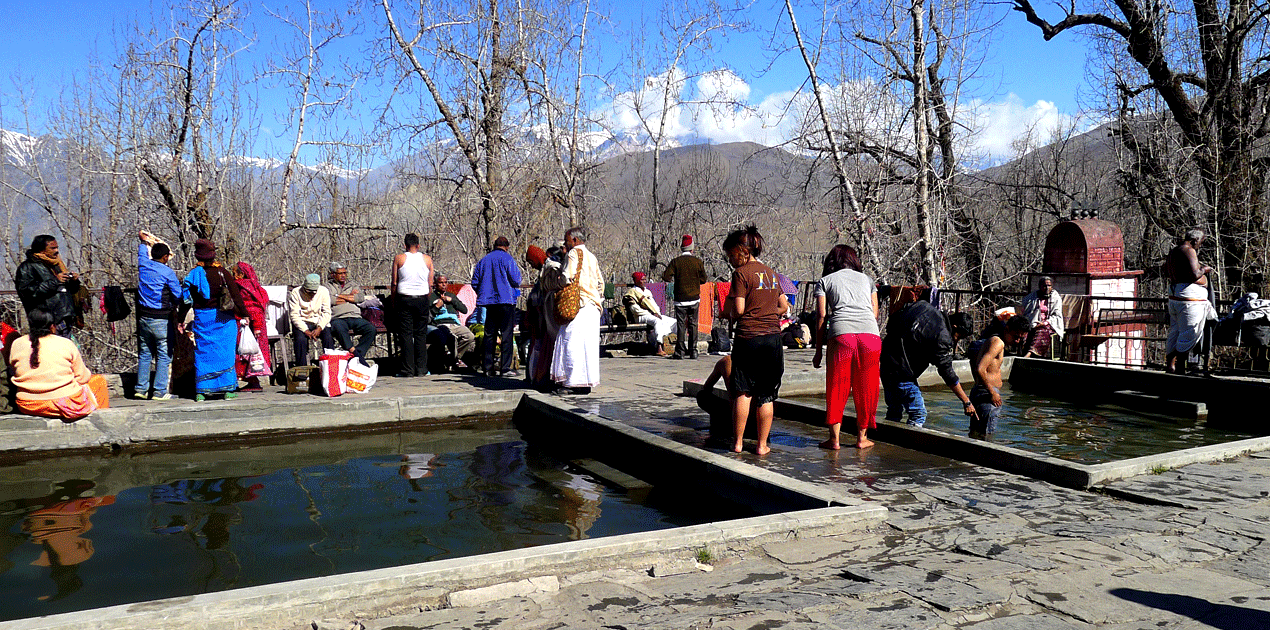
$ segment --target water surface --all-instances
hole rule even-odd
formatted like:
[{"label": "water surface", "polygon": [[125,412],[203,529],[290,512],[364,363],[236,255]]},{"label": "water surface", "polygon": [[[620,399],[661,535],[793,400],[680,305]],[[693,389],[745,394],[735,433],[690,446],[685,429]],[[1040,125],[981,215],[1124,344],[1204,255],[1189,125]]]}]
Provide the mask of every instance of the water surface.
[{"label": "water surface", "polygon": [[661,489],[628,492],[524,442],[508,420],[468,426],[333,439],[195,453],[165,453],[132,457],[70,458],[32,462],[0,469],[0,619],[12,619],[499,551],[586,538],[674,527],[752,515],[743,509],[698,495],[688,500]]},{"label": "water surface", "polygon": [[[1233,441],[1251,437],[1246,434],[1210,428],[1202,423],[1135,412],[1121,407],[1107,405],[1093,406],[1015,391],[1007,384],[1002,390],[1003,407],[996,433],[989,437],[992,442],[1077,463],[1092,464],[1114,461]],[[949,389],[923,390],[929,414],[925,428],[966,436],[969,431],[969,420],[960,401]],[[886,406],[884,401],[879,404],[878,419],[885,418]],[[854,407],[849,402],[846,414],[855,415]],[[821,404],[824,398],[806,398]]]}]

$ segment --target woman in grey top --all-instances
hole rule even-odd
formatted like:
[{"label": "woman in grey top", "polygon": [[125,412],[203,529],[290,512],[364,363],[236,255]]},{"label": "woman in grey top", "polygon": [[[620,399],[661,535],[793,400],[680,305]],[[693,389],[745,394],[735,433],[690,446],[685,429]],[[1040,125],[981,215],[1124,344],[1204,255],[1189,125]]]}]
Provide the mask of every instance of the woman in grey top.
[{"label": "woman in grey top", "polygon": [[848,245],[840,244],[830,250],[824,261],[823,275],[816,288],[817,318],[815,337],[816,352],[813,361],[815,367],[819,368],[822,360],[822,345],[828,332],[829,357],[826,380],[826,423],[830,429],[830,438],[819,445],[823,448],[837,451],[840,447],[840,427],[847,398],[854,391],[857,426],[857,448],[870,448],[874,443],[867,439],[867,429],[876,427],[875,417],[879,398],[879,362],[881,351],[881,341],[877,318],[878,309],[876,286],[871,278],[864,274],[857,252]]}]

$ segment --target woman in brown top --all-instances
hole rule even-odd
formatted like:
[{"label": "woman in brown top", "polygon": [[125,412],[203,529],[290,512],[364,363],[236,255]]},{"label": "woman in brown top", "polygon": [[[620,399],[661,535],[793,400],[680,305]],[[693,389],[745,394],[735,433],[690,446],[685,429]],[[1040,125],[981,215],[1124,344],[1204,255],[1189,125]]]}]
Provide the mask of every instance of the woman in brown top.
[{"label": "woman in brown top", "polygon": [[768,441],[776,399],[783,374],[783,347],[781,343],[780,318],[791,306],[780,288],[776,272],[756,259],[763,251],[763,238],[754,225],[730,233],[722,244],[729,263],[734,268],[730,292],[721,315],[736,322],[732,354],[731,391],[733,395],[734,452],[742,452],[744,434],[752,403],[756,404],[757,438],[756,453],[763,456],[769,452]]}]

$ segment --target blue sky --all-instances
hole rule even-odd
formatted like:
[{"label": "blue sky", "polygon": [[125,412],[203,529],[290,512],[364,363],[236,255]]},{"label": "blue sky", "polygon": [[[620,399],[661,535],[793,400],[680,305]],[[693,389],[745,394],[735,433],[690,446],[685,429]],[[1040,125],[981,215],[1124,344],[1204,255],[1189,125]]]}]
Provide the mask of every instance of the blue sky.
[{"label": "blue sky", "polygon": [[[114,52],[114,34],[141,15],[152,14],[149,4],[138,2],[120,2],[0,0],[0,91],[5,122],[11,124],[16,114],[14,94],[18,89],[32,94],[37,102],[51,100],[72,74],[86,69],[94,52],[108,61]],[[984,103],[985,131],[980,143],[997,154],[1028,124],[1039,120],[1042,127],[1080,112],[1079,94],[1085,84],[1085,42],[1073,32],[1048,42],[1018,14],[999,4],[995,9],[1004,20],[996,32],[987,63],[977,72],[981,83],[974,96]],[[796,88],[806,76],[800,58],[789,53],[766,73],[760,72],[766,64],[760,39],[734,35],[720,47],[720,56],[726,58],[745,85],[743,92],[753,104]],[[250,12],[262,46],[275,35],[267,29],[274,28],[258,0],[247,0]],[[769,24],[776,19],[783,3],[761,2],[751,5],[751,19]],[[719,124],[697,134],[721,140],[745,137],[745,129],[719,130]],[[614,3],[617,20],[634,19],[641,10],[639,3]],[[277,135],[277,116],[264,116],[261,124]],[[816,11],[806,8],[799,22],[812,18]],[[343,6],[343,1],[316,3]],[[276,147],[263,150],[276,153]]]}]

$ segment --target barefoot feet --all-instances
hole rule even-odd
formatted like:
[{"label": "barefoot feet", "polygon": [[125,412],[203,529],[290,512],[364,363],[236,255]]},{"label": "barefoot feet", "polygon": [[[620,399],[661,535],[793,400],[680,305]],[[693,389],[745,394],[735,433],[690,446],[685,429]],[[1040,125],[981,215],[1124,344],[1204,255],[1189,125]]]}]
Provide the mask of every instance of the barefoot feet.
[{"label": "barefoot feet", "polygon": [[831,438],[819,443],[819,447],[824,449],[833,450],[840,450],[841,446],[839,440]]},{"label": "barefoot feet", "polygon": [[859,449],[865,449],[874,446],[874,442],[865,438],[857,441],[856,447]]}]

